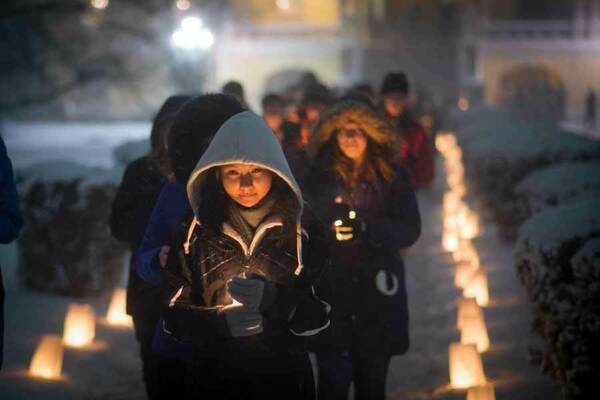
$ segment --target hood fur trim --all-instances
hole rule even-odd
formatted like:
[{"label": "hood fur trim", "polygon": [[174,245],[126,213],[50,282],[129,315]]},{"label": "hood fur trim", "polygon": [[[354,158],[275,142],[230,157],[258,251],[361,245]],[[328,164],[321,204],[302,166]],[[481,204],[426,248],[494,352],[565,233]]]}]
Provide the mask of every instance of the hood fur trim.
[{"label": "hood fur trim", "polygon": [[383,117],[379,116],[376,112],[366,105],[355,101],[344,101],[336,104],[327,111],[313,130],[307,149],[311,159],[315,157],[323,146],[342,127],[348,123],[355,123],[373,141],[381,145],[388,147],[395,152],[401,149],[399,137],[394,130],[393,126]]}]

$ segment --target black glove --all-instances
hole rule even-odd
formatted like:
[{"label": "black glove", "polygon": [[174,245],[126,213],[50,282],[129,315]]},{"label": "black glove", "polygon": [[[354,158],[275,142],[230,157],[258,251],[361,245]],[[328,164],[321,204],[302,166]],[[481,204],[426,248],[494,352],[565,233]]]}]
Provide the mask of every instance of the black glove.
[{"label": "black glove", "polygon": [[264,312],[268,310],[274,302],[277,292],[277,285],[268,281],[263,277],[254,273],[246,273],[244,278],[238,277],[232,278],[228,283],[228,291],[232,298],[245,306],[248,310]]}]

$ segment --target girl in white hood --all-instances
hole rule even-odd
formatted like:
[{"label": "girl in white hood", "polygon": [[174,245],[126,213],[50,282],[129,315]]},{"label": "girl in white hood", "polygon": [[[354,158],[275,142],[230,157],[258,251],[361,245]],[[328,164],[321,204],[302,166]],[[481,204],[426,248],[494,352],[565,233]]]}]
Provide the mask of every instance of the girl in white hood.
[{"label": "girl in white hood", "polygon": [[313,284],[328,260],[323,232],[304,209],[302,195],[277,140],[263,120],[252,112],[241,112],[225,122],[198,163],[187,184],[187,192],[195,217],[189,227],[187,239],[180,251],[172,252],[165,272],[170,301],[164,316],[164,330],[179,340],[195,344],[194,364],[191,369],[190,395],[196,398],[243,399],[279,398],[292,399],[306,399],[314,396],[311,367],[305,347],[304,339],[328,327],[329,306],[315,295]]}]

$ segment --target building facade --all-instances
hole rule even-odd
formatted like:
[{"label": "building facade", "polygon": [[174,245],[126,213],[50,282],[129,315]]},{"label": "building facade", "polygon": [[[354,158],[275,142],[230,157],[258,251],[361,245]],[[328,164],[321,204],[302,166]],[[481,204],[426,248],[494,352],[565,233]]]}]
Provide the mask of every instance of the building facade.
[{"label": "building facade", "polygon": [[582,117],[586,95],[591,90],[600,93],[600,5],[600,0],[544,0],[525,2],[515,0],[507,1],[486,0],[466,9],[462,16],[462,34],[458,48],[459,60],[459,77],[462,87],[468,90],[481,89],[487,104],[497,104],[501,96],[501,84],[503,76],[523,66],[535,66],[544,68],[562,84],[566,94],[565,114],[570,119],[578,119]]}]

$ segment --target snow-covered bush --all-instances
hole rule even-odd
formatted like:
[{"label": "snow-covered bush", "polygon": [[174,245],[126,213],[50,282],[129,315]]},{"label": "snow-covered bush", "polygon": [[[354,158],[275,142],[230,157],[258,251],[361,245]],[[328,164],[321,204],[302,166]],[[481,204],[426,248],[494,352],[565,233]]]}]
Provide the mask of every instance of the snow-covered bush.
[{"label": "snow-covered bush", "polygon": [[124,167],[133,161],[149,153],[150,149],[150,143],[149,139],[143,139],[141,140],[136,140],[128,141],[116,147],[113,151],[113,158],[117,164]]},{"label": "snow-covered bush", "polygon": [[544,350],[538,352],[538,357],[544,371],[551,374],[560,386],[563,399],[590,399],[594,390],[600,365],[600,267],[600,209],[594,199],[548,208],[533,216],[522,225],[516,247],[515,254],[518,274],[534,306],[533,330],[544,339],[546,343]]},{"label": "snow-covered bush", "polygon": [[593,162],[562,163],[539,169],[526,176],[515,188],[515,192],[520,199],[524,207],[524,212],[528,215],[539,212],[548,207],[594,197],[600,199],[600,160]]},{"label": "snow-covered bush", "polygon": [[110,236],[108,224],[109,213],[116,188],[115,180],[119,172],[61,161],[34,166],[16,173],[20,178],[20,188],[22,195],[22,207],[25,223],[19,242],[19,270],[24,284],[35,289],[76,296],[93,295],[112,288],[121,274],[124,248]]},{"label": "snow-covered bush", "polygon": [[515,239],[518,227],[528,216],[519,205],[514,189],[518,182],[533,170],[559,162],[578,161],[600,159],[600,142],[589,139],[563,131],[550,130],[515,120],[502,122],[498,120],[487,126],[483,120],[480,124],[470,126],[467,133],[459,135],[460,143],[462,147],[468,188],[476,197],[487,213],[492,215],[499,228],[500,238],[510,241]]}]

